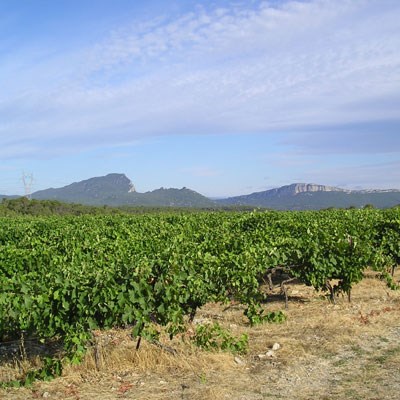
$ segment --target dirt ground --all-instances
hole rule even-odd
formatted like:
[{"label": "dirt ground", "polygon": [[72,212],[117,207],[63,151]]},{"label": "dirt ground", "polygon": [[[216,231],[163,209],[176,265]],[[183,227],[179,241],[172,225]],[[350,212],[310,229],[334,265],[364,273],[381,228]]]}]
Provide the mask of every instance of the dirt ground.
[{"label": "dirt ground", "polygon": [[[195,322],[217,321],[237,336],[247,331],[249,338],[249,352],[240,356],[222,352],[208,352],[200,350],[181,338],[162,342],[176,350],[174,354],[148,343],[143,343],[139,351],[135,350],[136,342],[131,339],[127,330],[99,332],[97,351],[90,352],[82,365],[66,367],[61,377],[49,382],[38,382],[29,388],[0,390],[0,399],[39,399],[43,398],[73,400],[110,399],[183,399],[210,399],[250,400],[273,399],[300,400],[311,399],[328,400],[349,398],[354,399],[400,399],[400,291],[392,291],[372,274],[353,288],[351,304],[343,297],[337,298],[337,304],[331,304],[324,295],[302,285],[292,284],[289,289],[289,308],[285,311],[288,319],[282,324],[266,324],[250,327],[243,316],[243,307],[233,305],[229,307],[212,304],[201,310],[196,317]],[[276,293],[265,306],[267,310],[284,310],[284,300]],[[17,367],[10,363],[0,365],[0,380],[7,380]],[[399,282],[400,276],[399,270],[395,278]]]}]

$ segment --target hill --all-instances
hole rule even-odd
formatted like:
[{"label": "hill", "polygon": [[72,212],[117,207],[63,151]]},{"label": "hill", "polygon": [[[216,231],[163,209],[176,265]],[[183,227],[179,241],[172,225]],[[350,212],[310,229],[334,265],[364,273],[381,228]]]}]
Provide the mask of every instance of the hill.
[{"label": "hill", "polygon": [[[296,183],[264,191],[256,192],[250,194],[220,199],[211,199],[185,187],[180,189],[172,188],[161,188],[143,193],[137,192],[132,182],[125,174],[112,173],[105,176],[96,177],[81,181],[59,188],[51,188],[34,192],[31,198],[37,200],[55,200],[60,202],[80,204],[89,206],[136,207],[214,208],[239,209],[267,208],[279,210],[318,210],[332,207],[337,208],[362,207],[369,205],[379,208],[389,208],[400,204],[400,190],[351,190],[330,186],[308,183]],[[19,196],[0,196],[0,198],[9,199],[15,198]]]},{"label": "hill", "polygon": [[64,202],[92,205],[125,206],[151,206],[156,207],[160,206],[177,207],[196,207],[200,208],[215,207],[215,202],[200,194],[187,188],[177,189],[172,188],[168,189],[162,188],[144,193],[137,192],[131,180],[123,174],[112,173],[105,176],[92,178],[78,182],[59,188],[54,188],[38,191],[32,194],[32,199],[43,200],[56,200]]},{"label": "hill", "polygon": [[0,200],[5,199],[15,199],[21,196],[13,195],[1,195],[0,193]]},{"label": "hill", "polygon": [[386,208],[395,206],[400,204],[400,190],[348,190],[335,187],[305,183],[295,183],[282,187],[240,196],[217,200],[217,203],[223,205],[249,206],[270,208],[280,210],[315,210],[333,207],[337,208],[362,207],[369,205],[379,208]]}]

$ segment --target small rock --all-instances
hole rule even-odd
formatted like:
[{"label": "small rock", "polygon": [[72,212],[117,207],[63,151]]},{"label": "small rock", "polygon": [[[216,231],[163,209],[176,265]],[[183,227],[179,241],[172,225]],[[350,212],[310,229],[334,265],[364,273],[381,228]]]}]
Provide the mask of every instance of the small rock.
[{"label": "small rock", "polygon": [[234,362],[239,365],[244,365],[245,363],[240,357],[236,356],[234,359]]},{"label": "small rock", "polygon": [[274,343],[272,347],[272,350],[275,351],[280,349],[281,347],[282,346],[278,343]]},{"label": "small rock", "polygon": [[50,397],[50,393],[48,392],[44,392],[42,396],[43,398],[47,398]]},{"label": "small rock", "polygon": [[276,357],[275,352],[273,350],[269,350],[265,355],[267,357],[271,358]]},{"label": "small rock", "polygon": [[260,358],[260,360],[265,358],[268,356],[265,354],[260,354],[256,357],[258,357],[259,360]]},{"label": "small rock", "polygon": [[168,383],[165,381],[161,380],[160,379],[159,384],[163,384],[161,385]]}]

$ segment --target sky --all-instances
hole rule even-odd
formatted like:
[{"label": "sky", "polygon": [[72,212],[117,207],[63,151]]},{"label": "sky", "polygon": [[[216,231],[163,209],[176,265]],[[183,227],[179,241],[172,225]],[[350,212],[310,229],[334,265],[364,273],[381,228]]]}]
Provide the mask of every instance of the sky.
[{"label": "sky", "polygon": [[316,183],[352,189],[371,188],[400,188],[400,0],[204,0],[0,0],[0,195],[24,194],[23,175],[28,183],[33,176],[32,191],[62,186],[85,179],[117,172],[126,174],[140,193],[163,187],[188,187],[209,197],[224,197],[251,193],[297,182]]}]

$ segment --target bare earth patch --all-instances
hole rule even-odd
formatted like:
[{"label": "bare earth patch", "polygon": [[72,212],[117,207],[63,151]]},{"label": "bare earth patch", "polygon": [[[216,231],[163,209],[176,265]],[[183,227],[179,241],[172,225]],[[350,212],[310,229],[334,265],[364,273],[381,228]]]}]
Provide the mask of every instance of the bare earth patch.
[{"label": "bare earth patch", "polygon": [[[253,327],[248,326],[241,306],[233,305],[229,307],[211,304],[201,310],[196,317],[197,321],[217,321],[237,336],[247,331],[249,335],[249,350],[246,355],[236,356],[229,353],[217,352],[211,353],[197,349],[190,342],[188,336],[162,341],[165,345],[176,350],[177,354],[173,354],[162,348],[144,342],[137,352],[136,342],[131,339],[129,331],[119,330],[97,333],[97,345],[80,366],[66,366],[62,376],[50,382],[38,382],[29,388],[0,390],[0,399],[36,399],[40,398],[85,400],[94,399],[235,399],[239,400],[278,399],[294,400],[311,399],[400,399],[400,291],[392,291],[386,287],[385,283],[371,276],[365,279],[353,288],[351,304],[346,298],[338,297],[336,305],[331,304],[324,296],[303,285],[292,284],[289,288],[289,308],[286,312],[288,320],[281,324],[266,324]],[[33,361],[25,361],[21,364],[3,363],[0,367],[0,380],[7,380],[21,368],[27,367]],[[276,295],[265,305],[267,310],[284,310],[284,299]],[[400,278],[398,271],[396,281]]]}]

